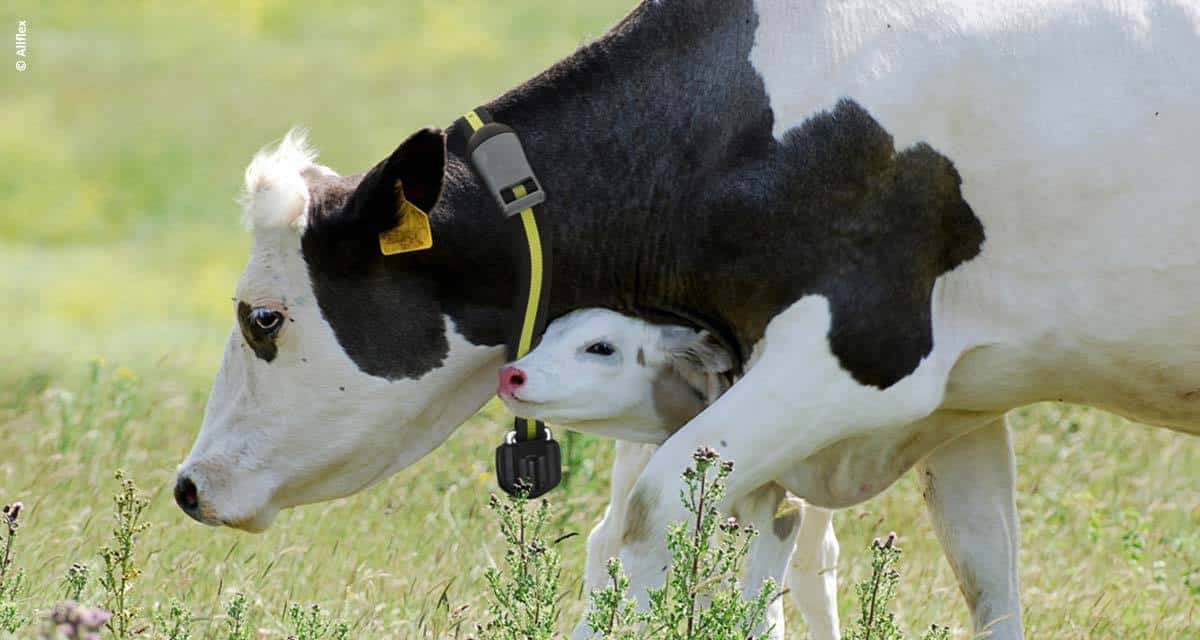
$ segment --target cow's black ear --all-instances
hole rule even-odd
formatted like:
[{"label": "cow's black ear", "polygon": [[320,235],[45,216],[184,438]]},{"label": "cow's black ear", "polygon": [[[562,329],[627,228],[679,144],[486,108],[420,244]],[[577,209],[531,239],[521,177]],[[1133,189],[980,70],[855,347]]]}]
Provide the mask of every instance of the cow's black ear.
[{"label": "cow's black ear", "polygon": [[445,136],[441,130],[427,128],[416,132],[398,146],[392,154],[367,172],[351,196],[346,208],[347,213],[370,231],[378,233],[395,227],[398,220],[398,198],[397,188],[401,189],[405,200],[428,213],[436,203],[441,193],[446,163]]}]

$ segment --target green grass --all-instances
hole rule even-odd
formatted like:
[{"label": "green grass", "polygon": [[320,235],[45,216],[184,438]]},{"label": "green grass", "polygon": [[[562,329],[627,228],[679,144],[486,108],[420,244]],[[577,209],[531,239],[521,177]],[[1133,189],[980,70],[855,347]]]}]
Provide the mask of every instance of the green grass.
[{"label": "green grass", "polygon": [[[233,201],[251,153],[297,123],[309,126],[326,162],[345,173],[367,168],[418,125],[441,125],[566,54],[624,14],[631,2],[525,0],[519,3],[396,2],[387,10],[343,9],[331,2],[302,7],[270,1],[205,4],[99,2],[0,8],[5,24],[29,21],[29,69],[20,75],[7,66],[0,78],[0,323],[0,501],[25,500],[18,561],[30,577],[26,607],[46,610],[62,593],[62,578],[73,561],[100,570],[99,549],[111,536],[112,473],[122,467],[149,493],[152,528],[138,538],[138,560],[144,571],[133,596],[148,614],[174,596],[191,606],[201,638],[216,637],[233,593],[246,592],[256,624],[271,638],[284,638],[290,604],[316,603],[353,626],[351,637],[442,637],[454,619],[477,620],[486,604],[484,572],[503,551],[488,511],[491,450],[506,418],[491,405],[424,461],[356,497],[287,511],[269,532],[256,536],[200,527],[180,514],[169,497],[174,467],[190,447],[232,317],[229,299],[249,246]],[[1134,427],[1101,412],[1048,404],[1023,410],[1016,417],[1025,613],[1030,638],[1189,638],[1200,630],[1200,447],[1196,441],[1160,430]],[[968,638],[966,611],[925,516],[915,482],[907,476],[880,499],[840,513],[842,617],[850,614],[852,585],[870,571],[869,540],[892,529],[902,533],[905,578],[896,605],[900,622],[911,629],[942,621]],[[571,439],[571,483],[555,495],[558,531],[586,532],[603,511],[611,447],[598,439]],[[584,535],[561,542],[568,623],[580,613]],[[96,600],[94,583],[83,596]]]}]

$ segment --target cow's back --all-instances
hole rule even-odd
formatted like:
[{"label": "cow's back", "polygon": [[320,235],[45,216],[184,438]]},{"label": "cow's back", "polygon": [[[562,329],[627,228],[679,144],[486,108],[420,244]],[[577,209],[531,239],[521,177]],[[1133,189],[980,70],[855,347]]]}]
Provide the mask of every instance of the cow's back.
[{"label": "cow's back", "polygon": [[841,96],[855,99],[895,137],[897,148],[923,140],[952,161],[963,178],[963,195],[983,224],[986,237],[981,254],[942,279],[934,301],[936,355],[958,361],[948,389],[947,406],[975,410],[1004,408],[1040,399],[1062,399],[1102,406],[1146,420],[1192,430],[1200,420],[1200,323],[1193,322],[1200,310],[1200,188],[1194,160],[1200,137],[1200,8],[1176,3],[1133,3],[1120,9],[1089,3],[964,3],[960,6],[919,7],[915,1],[911,11],[849,5],[819,16],[783,10],[782,3],[762,3],[753,59],[769,90],[777,137]]}]

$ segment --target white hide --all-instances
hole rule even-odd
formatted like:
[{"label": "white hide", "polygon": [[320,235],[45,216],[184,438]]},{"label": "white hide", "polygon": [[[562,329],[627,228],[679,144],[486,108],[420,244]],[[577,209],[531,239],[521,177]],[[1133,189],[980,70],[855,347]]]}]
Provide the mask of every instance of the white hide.
[{"label": "white hide", "polygon": [[1039,399],[1060,399],[1103,407],[1147,421],[1197,432],[1200,404],[1179,396],[1195,388],[1200,356],[1177,349],[1200,338],[1192,302],[1200,299],[1200,196],[1195,188],[1194,151],[1200,142],[1196,104],[1200,99],[1200,8],[1193,2],[1105,2],[1002,0],[995,2],[758,2],[759,24],[751,60],[762,77],[774,111],[777,136],[845,96],[856,100],[893,135],[898,149],[923,141],[952,160],[963,178],[963,195],[985,226],[984,252],[942,279],[935,305],[935,342],[949,360],[969,352],[949,382],[947,408],[1001,411]]}]

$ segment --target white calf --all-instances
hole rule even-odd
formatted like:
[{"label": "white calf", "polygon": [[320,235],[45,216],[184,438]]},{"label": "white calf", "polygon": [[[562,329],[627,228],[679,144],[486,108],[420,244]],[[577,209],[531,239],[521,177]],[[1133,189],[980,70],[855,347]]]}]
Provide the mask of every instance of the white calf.
[{"label": "white calf", "polygon": [[[636,481],[661,442],[724,392],[732,381],[728,372],[734,367],[727,351],[709,334],[682,327],[655,325],[603,309],[585,309],[563,316],[550,325],[538,349],[501,370],[499,395],[515,413],[580,430],[617,437],[610,502],[604,517],[588,537],[585,584],[588,591],[605,586],[605,561],[618,555],[626,522],[628,497]],[[749,592],[768,577],[780,582],[786,569],[786,585],[817,639],[839,638],[836,592],[837,541],[832,528],[831,511],[806,505],[770,482],[735,503],[731,509],[740,520],[754,524],[761,531],[752,548],[745,583]],[[776,599],[767,615],[773,638],[785,637],[781,603]]]}]

